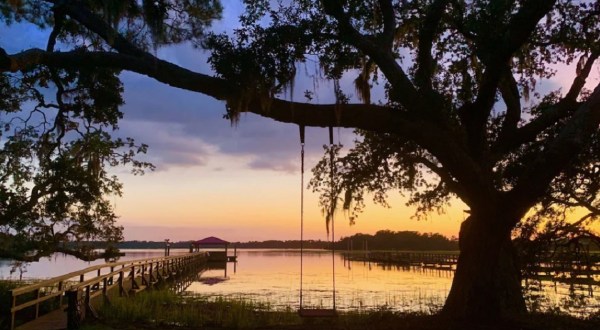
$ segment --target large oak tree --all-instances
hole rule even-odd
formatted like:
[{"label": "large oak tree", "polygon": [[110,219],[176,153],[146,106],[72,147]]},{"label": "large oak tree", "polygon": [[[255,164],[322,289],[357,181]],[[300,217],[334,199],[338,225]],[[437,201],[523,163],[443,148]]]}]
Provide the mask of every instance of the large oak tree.
[{"label": "large oak tree", "polygon": [[[247,11],[240,18],[241,28],[230,35],[206,34],[208,23],[219,16],[220,4],[209,0],[110,1],[16,0],[0,4],[5,22],[23,19],[49,28],[48,49],[30,49],[10,55],[1,49],[3,112],[17,112],[25,100],[37,102],[36,112],[54,111],[48,129],[23,141],[21,133],[10,136],[3,145],[2,173],[2,214],[0,226],[17,229],[37,221],[33,206],[44,196],[51,201],[48,217],[78,203],[53,198],[68,190],[67,197],[100,201],[102,194],[78,197],[71,184],[64,188],[31,175],[23,177],[14,169],[25,156],[7,150],[15,143],[40,144],[47,157],[38,157],[35,165],[56,164],[70,169],[64,173],[46,167],[46,177],[97,177],[98,155],[60,148],[62,136],[74,122],[91,121],[90,127],[117,124],[120,92],[107,93],[106,88],[119,89],[118,71],[134,71],[169,85],[210,96],[226,103],[228,117],[235,122],[241,112],[252,112],[275,120],[307,126],[355,127],[363,137],[347,155],[336,160],[339,183],[335,194],[343,192],[346,207],[361,206],[365,192],[372,192],[382,202],[388,189],[406,190],[422,213],[442,206],[454,195],[471,208],[460,229],[460,260],[443,313],[457,317],[489,317],[525,313],[519,269],[511,239],[511,232],[532,208],[540,205],[585,206],[593,216],[598,214],[598,129],[600,121],[600,87],[591,92],[583,88],[599,57],[600,7],[596,1],[534,0],[402,0],[349,0],[297,1],[275,4],[268,1],[245,1]],[[336,104],[313,104],[307,91],[305,103],[282,98],[292,88],[298,63],[314,60],[322,77],[335,81],[354,74],[357,95],[363,102],[354,104],[335,82]],[[184,41],[208,49],[215,74],[194,72],[155,57],[152,48]],[[539,88],[539,83],[554,76],[558,70],[568,70],[574,77],[565,90],[550,91]],[[36,91],[51,84],[57,91],[55,102],[47,103]],[[385,100],[371,100],[373,85],[385,92]],[[327,180],[329,166],[321,164],[315,178]],[[86,175],[68,172],[79,168],[85,158]],[[113,159],[113,163],[134,161],[129,157]],[[64,96],[75,91],[82,98]],[[34,182],[34,189],[18,184]],[[331,204],[338,196],[324,196]],[[53,46],[60,41],[60,51]]]}]

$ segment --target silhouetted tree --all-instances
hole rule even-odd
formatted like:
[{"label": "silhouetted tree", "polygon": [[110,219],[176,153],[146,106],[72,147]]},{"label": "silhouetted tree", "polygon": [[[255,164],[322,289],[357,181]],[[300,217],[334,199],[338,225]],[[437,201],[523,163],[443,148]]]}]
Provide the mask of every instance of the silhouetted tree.
[{"label": "silhouetted tree", "polygon": [[336,244],[336,248],[343,250],[349,249],[350,245],[355,250],[360,250],[365,249],[365,242],[367,243],[366,246],[369,250],[400,250],[421,251],[444,250],[457,250],[458,246],[457,242],[437,233],[421,233],[413,231],[400,231],[380,230],[373,235],[363,234],[356,234],[349,237],[344,237]]},{"label": "silhouetted tree", "polygon": [[[51,109],[54,121],[36,135],[23,124],[12,138],[16,143],[4,144],[2,167],[3,201],[1,226],[14,232],[14,228],[37,228],[38,214],[22,207],[45,189],[30,189],[26,182],[45,183],[12,169],[27,166],[18,150],[37,150],[40,141],[54,141],[43,145],[53,147],[70,125],[88,118],[96,125],[116,123],[120,92],[117,71],[130,70],[172,86],[202,93],[226,102],[228,118],[236,122],[241,112],[249,111],[279,121],[308,126],[356,127],[361,138],[346,156],[336,158],[333,168],[325,160],[316,167],[313,188],[324,193],[323,205],[332,205],[342,195],[344,207],[360,212],[366,192],[373,193],[377,202],[385,203],[387,190],[396,189],[406,192],[420,214],[442,209],[454,195],[470,207],[470,214],[461,226],[459,264],[443,312],[454,317],[488,317],[525,313],[518,266],[511,240],[511,231],[532,208],[556,196],[555,205],[566,205],[572,201],[597,208],[597,187],[578,188],[573,183],[585,174],[598,183],[598,125],[600,121],[600,88],[589,92],[583,87],[600,54],[598,43],[600,28],[597,2],[557,0],[504,1],[418,0],[382,0],[372,1],[338,0],[278,2],[245,0],[246,10],[234,35],[203,35],[204,28],[221,10],[217,2],[207,0],[115,1],[3,1],[0,6],[4,21],[25,20],[51,28],[47,50],[31,49],[9,55],[1,51],[3,111],[19,111],[24,100],[35,100],[41,113]],[[323,78],[333,80],[337,102],[329,105],[293,102],[280,97],[293,83],[297,64],[315,59]],[[210,51],[215,76],[193,72],[153,56],[151,47],[187,40]],[[34,167],[57,163],[58,168],[76,171],[81,168],[68,163],[78,152],[55,146],[51,158],[37,157]],[[576,76],[565,91],[547,91],[539,88],[539,82],[554,76],[558,69],[571,72]],[[364,103],[353,105],[338,83],[344,74],[355,75],[356,94]],[[88,88],[64,110],[62,93],[68,93],[80,83]],[[59,92],[56,102],[39,102],[39,89],[51,85]],[[383,100],[371,100],[373,84],[386,91]],[[43,172],[55,178],[73,174],[46,168]],[[100,164],[94,154],[84,153],[87,164]],[[65,43],[60,52],[51,47],[57,38]],[[337,182],[328,182],[330,167],[336,171]],[[51,186],[59,194],[70,187]],[[102,200],[97,193],[90,200]],[[88,100],[97,100],[92,108]]]}]

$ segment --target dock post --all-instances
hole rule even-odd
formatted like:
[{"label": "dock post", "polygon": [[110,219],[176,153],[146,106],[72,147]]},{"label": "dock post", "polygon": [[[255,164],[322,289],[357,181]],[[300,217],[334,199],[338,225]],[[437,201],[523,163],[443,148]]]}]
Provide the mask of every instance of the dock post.
[{"label": "dock post", "polygon": [[78,290],[70,290],[65,292],[67,296],[68,305],[67,312],[67,330],[74,330],[80,328],[81,318],[80,307],[78,301]]},{"label": "dock post", "polygon": [[108,283],[108,278],[104,278],[103,281],[102,295],[103,297],[103,304],[105,305],[109,303],[108,292],[108,287],[107,289]]},{"label": "dock post", "polygon": [[165,257],[169,256],[170,252],[170,239],[166,239],[164,240],[165,242],[165,248],[164,253],[165,251],[164,255]]},{"label": "dock post", "polygon": [[15,322],[16,312],[14,311],[12,311],[12,308],[14,308],[16,304],[16,296],[14,295],[12,295],[12,302],[11,315],[11,320],[10,324],[9,329],[12,330],[15,328]]}]

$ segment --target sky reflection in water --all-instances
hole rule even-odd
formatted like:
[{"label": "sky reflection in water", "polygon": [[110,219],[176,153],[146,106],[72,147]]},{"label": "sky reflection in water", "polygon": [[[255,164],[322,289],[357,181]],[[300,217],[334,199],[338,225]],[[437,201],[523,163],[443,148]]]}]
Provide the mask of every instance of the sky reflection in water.
[{"label": "sky reflection in water", "polygon": [[[371,263],[345,261],[340,254],[335,254],[336,307],[340,310],[366,310],[383,309],[431,313],[440,310],[451,287],[453,271],[414,267],[407,268]],[[300,252],[293,250],[238,250],[238,264],[228,263],[227,267],[203,271],[197,280],[187,288],[187,294],[196,294],[212,298],[223,296],[236,299],[245,299],[266,304],[275,309],[298,308],[300,283]],[[582,285],[571,287],[567,285],[543,281],[541,286],[531,285],[526,295],[530,309],[546,310],[550,308],[564,311],[583,318],[600,309],[600,294],[597,286]],[[303,304],[305,308],[315,307],[332,308],[332,257],[329,251],[313,250],[304,252],[303,264]],[[57,255],[26,266],[23,278],[50,278],[98,264],[104,263],[104,259],[88,263],[69,256]],[[162,256],[163,250],[123,250],[127,254],[120,261]],[[19,271],[10,274],[10,261],[0,259],[0,278],[19,279]],[[172,251],[172,255],[189,252],[182,249]]]}]

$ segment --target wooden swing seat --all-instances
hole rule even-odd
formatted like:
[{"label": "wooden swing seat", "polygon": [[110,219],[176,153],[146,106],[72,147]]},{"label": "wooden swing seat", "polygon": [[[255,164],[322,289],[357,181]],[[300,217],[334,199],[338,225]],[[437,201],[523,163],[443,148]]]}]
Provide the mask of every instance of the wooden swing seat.
[{"label": "wooden swing seat", "polygon": [[[333,288],[333,308],[329,309],[321,308],[303,308],[302,302],[303,264],[303,255],[304,211],[304,156],[305,134],[305,127],[300,124],[301,160],[301,182],[300,186],[301,190],[300,199],[300,225],[301,229],[300,248],[300,301],[298,313],[301,318],[333,318],[338,317],[335,301],[335,251],[335,238],[334,220],[332,215],[330,220],[331,222],[332,262]],[[333,127],[329,126],[329,139],[331,151],[331,162],[332,166],[331,175],[331,181],[334,182],[334,172],[333,165],[334,161],[333,146]]]},{"label": "wooden swing seat", "polygon": [[298,310],[298,312],[299,316],[305,318],[326,318],[337,317],[338,315],[337,310],[335,309],[326,309],[314,308],[306,309],[302,308]]}]

